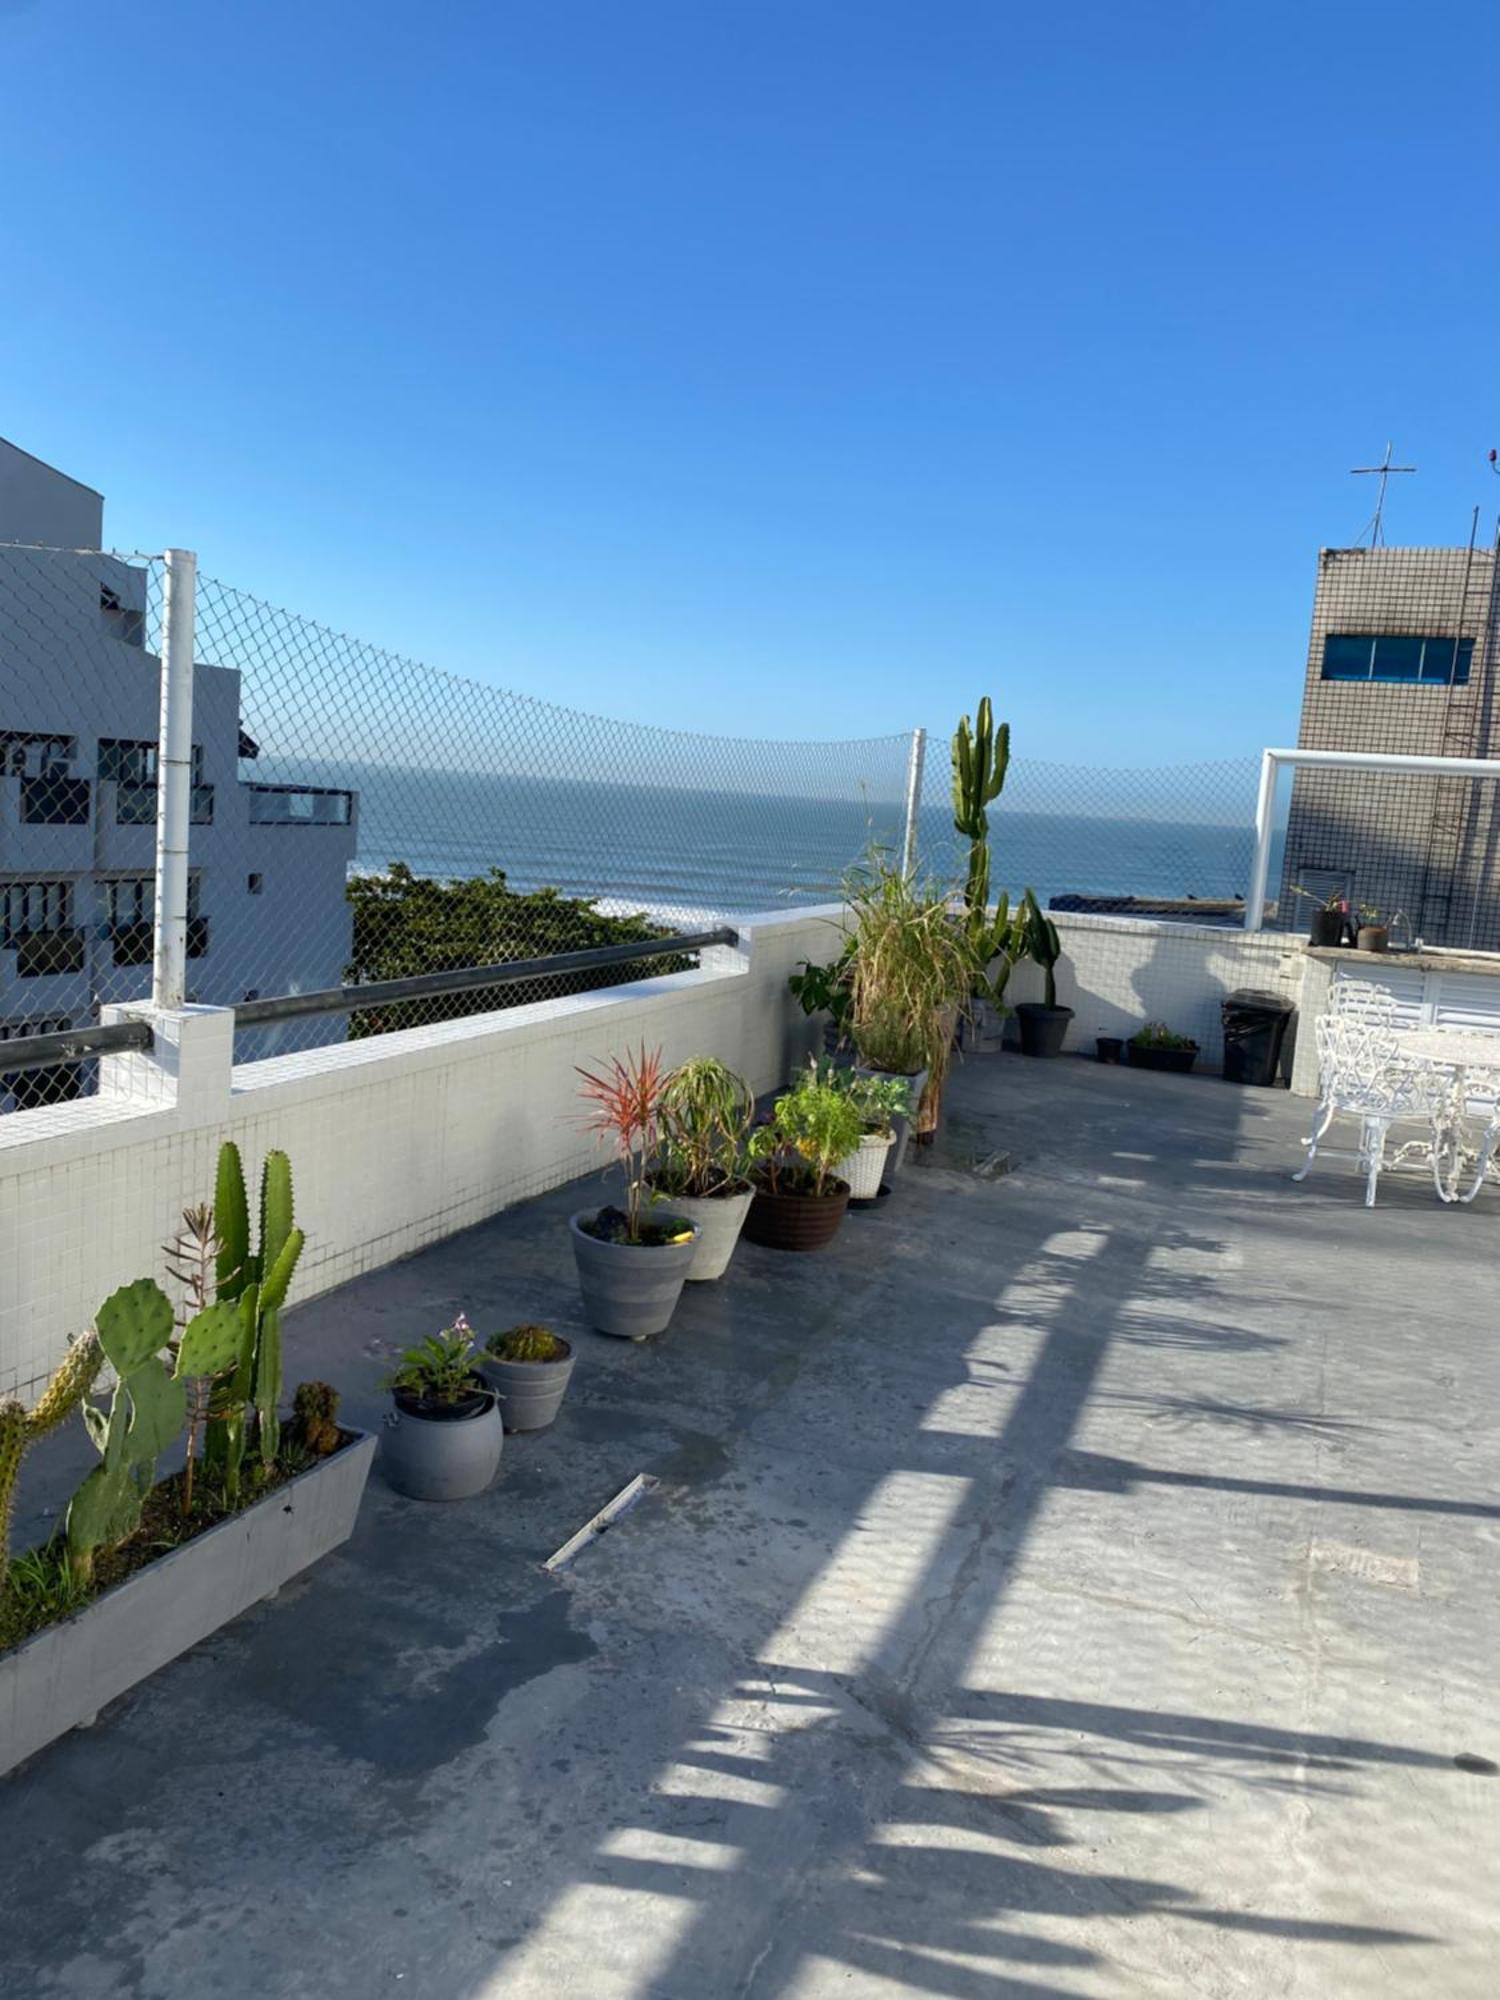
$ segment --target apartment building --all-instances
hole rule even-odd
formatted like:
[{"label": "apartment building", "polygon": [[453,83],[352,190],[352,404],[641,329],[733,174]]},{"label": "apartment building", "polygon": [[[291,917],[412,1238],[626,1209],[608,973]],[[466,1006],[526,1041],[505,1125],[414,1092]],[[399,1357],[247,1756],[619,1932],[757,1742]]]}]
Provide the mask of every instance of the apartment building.
[{"label": "apartment building", "polygon": [[[1377,547],[1320,551],[1298,743],[1301,747],[1469,758],[1494,755],[1496,556],[1490,549]],[[1309,909],[1298,888],[1320,897],[1342,894],[1395,920],[1397,931],[1433,944],[1500,950],[1500,824],[1494,783],[1455,778],[1298,769],[1294,780],[1280,893],[1282,922],[1297,926]]]},{"label": "apartment building", "polygon": [[[0,1039],[94,1021],[100,1004],[146,997],[151,977],[160,663],[148,647],[150,621],[145,568],[103,554],[103,499],[98,493],[0,439]],[[350,955],[351,917],[344,887],[357,840],[357,793],[314,784],[257,783],[254,718],[243,716],[239,672],[210,662],[195,664],[188,957],[188,998],[213,1004],[338,985]],[[87,1070],[3,1076],[3,1102],[11,1107],[87,1087]],[[273,1052],[279,1030],[262,1029],[243,1057]],[[327,1039],[342,1039],[341,1019],[324,1025]]]}]

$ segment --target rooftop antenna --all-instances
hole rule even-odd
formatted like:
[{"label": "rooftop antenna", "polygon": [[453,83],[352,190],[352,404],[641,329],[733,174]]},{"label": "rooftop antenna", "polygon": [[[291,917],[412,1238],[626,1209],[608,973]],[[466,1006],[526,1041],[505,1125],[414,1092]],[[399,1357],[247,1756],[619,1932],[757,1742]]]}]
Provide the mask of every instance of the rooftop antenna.
[{"label": "rooftop antenna", "polygon": [[1383,513],[1389,476],[1394,473],[1415,473],[1416,467],[1392,464],[1391,455],[1394,446],[1388,441],[1383,461],[1377,465],[1350,469],[1353,475],[1376,475],[1379,479],[1376,506],[1372,520],[1360,537],[1361,542],[1366,532],[1369,536],[1371,549],[1383,544]]}]

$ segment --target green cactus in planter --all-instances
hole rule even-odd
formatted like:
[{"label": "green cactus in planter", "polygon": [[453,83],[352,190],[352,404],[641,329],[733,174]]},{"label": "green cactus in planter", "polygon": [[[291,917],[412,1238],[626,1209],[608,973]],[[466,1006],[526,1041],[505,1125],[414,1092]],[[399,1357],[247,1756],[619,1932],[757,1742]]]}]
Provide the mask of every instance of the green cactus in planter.
[{"label": "green cactus in planter", "polygon": [[[980,700],[973,725],[965,714],[952,740],[954,828],[970,842],[964,895],[966,935],[975,966],[975,989],[1000,1007],[1015,953],[1014,926],[1007,893],[999,896],[993,918],[990,913],[990,864],[988,807],[999,797],[1006,780],[1010,756],[1009,724],[994,725],[991,700],[986,696]],[[987,968],[998,957],[1003,961],[1000,975],[991,981]]]},{"label": "green cactus in planter", "polygon": [[0,1592],[4,1591],[9,1568],[11,1527],[17,1488],[24,1458],[32,1444],[58,1427],[82,1401],[98,1375],[105,1357],[97,1335],[91,1331],[72,1343],[32,1409],[13,1397],[0,1402]]},{"label": "green cactus in planter", "polygon": [[1055,968],[1062,954],[1062,947],[1056,925],[1041,909],[1033,890],[1027,888],[1017,918],[1017,927],[1023,954],[1042,969],[1045,983],[1045,1005],[1049,1008],[1057,1007]]},{"label": "green cactus in planter", "polygon": [[97,1552],[127,1538],[139,1524],[144,1501],[154,1483],[157,1460],[181,1430],[187,1413],[184,1383],[169,1373],[161,1354],[173,1339],[174,1323],[170,1300],[154,1280],[144,1278],[113,1293],[98,1310],[98,1341],[117,1378],[108,1413],[87,1402],[82,1404],[86,1425],[102,1461],[87,1477],[69,1503],[65,1525],[69,1569],[75,1585],[86,1587],[91,1583]]},{"label": "green cactus in planter", "polygon": [[278,1409],[282,1388],[281,1313],[305,1239],[294,1223],[292,1174],[288,1156],[282,1151],[269,1152],[263,1166],[260,1193],[260,1245],[251,1250],[249,1209],[242,1163],[236,1144],[227,1141],[219,1153],[214,1211],[220,1246],[216,1266],[218,1303],[234,1305],[238,1315],[238,1354],[232,1378],[211,1399],[205,1457],[219,1469],[227,1500],[237,1500],[251,1414],[263,1471],[274,1465],[280,1440]]}]

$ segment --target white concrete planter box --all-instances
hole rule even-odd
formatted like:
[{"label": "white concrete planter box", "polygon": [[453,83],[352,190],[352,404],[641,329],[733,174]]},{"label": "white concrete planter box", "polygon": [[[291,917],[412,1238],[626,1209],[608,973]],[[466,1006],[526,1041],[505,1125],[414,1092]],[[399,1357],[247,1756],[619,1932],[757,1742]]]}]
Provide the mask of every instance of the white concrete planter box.
[{"label": "white concrete planter box", "polygon": [[72,1728],[90,1723],[104,1706],[219,1629],[350,1537],[375,1451],[375,1436],[356,1431],[353,1441],[249,1507],[131,1575],[71,1618],[41,1630],[0,1660],[0,1776]]}]

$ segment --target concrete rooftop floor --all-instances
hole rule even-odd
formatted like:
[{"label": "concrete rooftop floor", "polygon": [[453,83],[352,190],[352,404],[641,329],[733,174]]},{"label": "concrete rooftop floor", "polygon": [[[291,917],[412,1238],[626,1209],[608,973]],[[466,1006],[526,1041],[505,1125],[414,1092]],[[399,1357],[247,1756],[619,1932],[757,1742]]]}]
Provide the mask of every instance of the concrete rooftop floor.
[{"label": "concrete rooftop floor", "polygon": [[[947,1135],[882,1213],[851,1217],[831,1252],[801,1259],[743,1245],[724,1284],[690,1289],[669,1334],[642,1348],[581,1331],[563,1220],[579,1190],[538,1200],[298,1311],[288,1328],[288,1373],[341,1380],[352,1419],[376,1422],[387,1350],[465,1309],[482,1327],[543,1316],[581,1344],[571,1396],[553,1433],[509,1440],[496,1486],[452,1508],[404,1502],[373,1478],[353,1544],[0,1785],[7,1995],[17,2000],[363,2000],[385,1992],[435,2000],[879,2000],[898,1995],[1134,2000],[1283,1995],[1491,1998],[1500,1988],[1500,1779],[1455,1760],[1498,1759],[1496,1193],[1459,1212],[1392,1178],[1372,1214],[1350,1169],[1289,1183],[1306,1107],[1278,1093],[1003,1055],[968,1062],[953,1082]],[[662,1486],[556,1579],[538,1563],[638,1470]],[[1000,1180],[972,1168],[1007,1146],[1020,1165]]]}]

